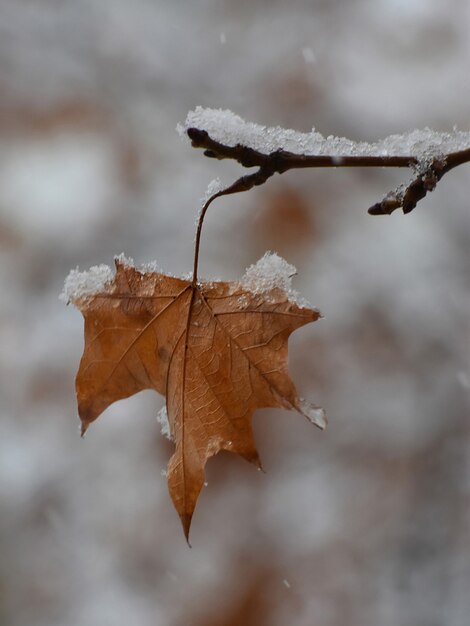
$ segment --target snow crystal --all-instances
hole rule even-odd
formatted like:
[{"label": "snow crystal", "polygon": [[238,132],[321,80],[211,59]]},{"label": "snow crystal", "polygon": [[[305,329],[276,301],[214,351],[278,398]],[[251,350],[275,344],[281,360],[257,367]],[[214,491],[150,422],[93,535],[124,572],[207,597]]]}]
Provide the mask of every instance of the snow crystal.
[{"label": "snow crystal", "polygon": [[303,415],[312,423],[322,429],[326,428],[327,422],[324,410],[322,408],[312,404],[303,398],[299,398],[295,407],[299,412]]},{"label": "snow crystal", "polygon": [[162,271],[156,260],[141,264],[137,267],[138,271],[145,272],[157,272],[161,273]]},{"label": "snow crystal", "polygon": [[[184,124],[178,124],[177,129],[181,136],[185,135],[187,129],[193,127],[207,131],[211,138],[227,146],[244,145],[265,154],[271,153],[277,150],[283,150],[310,155],[337,156],[409,156],[423,160],[470,148],[470,132],[459,131],[455,128],[450,133],[440,133],[427,128],[406,133],[393,135],[374,143],[358,142],[343,138],[332,136],[325,137],[314,129],[309,134],[279,127],[268,127],[246,121],[229,110],[209,109],[198,106],[195,110],[189,112]],[[306,47],[303,52],[305,60],[312,57],[313,52]]]},{"label": "snow crystal", "polygon": [[285,587],[289,589],[291,586],[288,580],[287,579],[283,579],[283,583]]},{"label": "snow crystal", "polygon": [[63,290],[59,297],[59,299],[67,304],[84,297],[93,295],[100,292],[106,292],[109,285],[113,278],[113,273],[110,267],[102,263],[101,265],[92,267],[87,271],[80,272],[78,267],[70,271],[69,275],[66,277]]},{"label": "snow crystal", "polygon": [[[263,257],[254,264],[247,268],[240,282],[240,286],[254,294],[260,294],[276,288],[283,290],[287,295],[290,301],[302,307],[312,307],[304,298],[296,291],[291,288],[292,278],[297,272],[295,266],[289,263],[277,254],[272,252],[266,252]],[[239,303],[243,306],[243,300]]]},{"label": "snow crystal", "polygon": [[[109,286],[114,276],[113,271],[108,265],[102,264],[100,265],[91,267],[89,270],[81,272],[78,268],[71,270],[64,283],[64,287],[59,299],[67,304],[84,297],[90,296],[109,291]],[[133,268],[142,273],[160,271],[158,264],[154,261],[137,266],[131,257],[127,257],[123,252],[113,258],[125,268]]]},{"label": "snow crystal", "polygon": [[225,188],[224,187],[219,178],[215,178],[208,185],[206,190],[204,194],[200,199],[201,207],[203,207],[212,196]]},{"label": "snow crystal", "polygon": [[115,262],[117,262],[124,267],[133,268],[135,267],[135,263],[133,258],[131,257],[127,257],[123,251],[119,255],[115,255],[114,258]]},{"label": "snow crystal", "polygon": [[126,268],[132,268],[142,273],[151,272],[161,272],[160,268],[156,261],[153,261],[137,265],[132,257],[127,257],[123,252],[118,255],[115,255],[114,260]]},{"label": "snow crystal", "polygon": [[296,268],[274,252],[266,252],[263,257],[254,264],[247,268],[244,275],[241,280],[242,286],[253,293],[262,293],[271,290],[275,288],[279,288],[287,292],[291,289],[292,278],[297,272]]},{"label": "snow crystal", "polygon": [[172,438],[168,416],[166,405],[164,405],[157,414],[157,422],[159,423],[162,435],[171,440]]},{"label": "snow crystal", "polygon": [[[262,258],[256,263],[247,268],[244,275],[238,284],[242,288],[254,294],[262,294],[276,288],[283,290],[287,295],[290,301],[301,307],[312,308],[310,304],[296,291],[291,288],[292,277],[296,274],[296,268],[274,252],[266,252]],[[92,267],[87,271],[80,272],[78,268],[71,270],[65,281],[63,291],[58,298],[68,304],[83,297],[110,292],[110,286],[114,275],[112,269],[103,263],[102,265]],[[136,266],[133,259],[122,253],[113,257],[117,262],[126,268],[133,268],[142,273],[160,271],[156,261]],[[188,281],[192,280],[192,272],[180,278]],[[249,300],[244,301],[242,294],[239,304],[243,306],[248,304]],[[218,282],[213,280],[209,282]]]}]

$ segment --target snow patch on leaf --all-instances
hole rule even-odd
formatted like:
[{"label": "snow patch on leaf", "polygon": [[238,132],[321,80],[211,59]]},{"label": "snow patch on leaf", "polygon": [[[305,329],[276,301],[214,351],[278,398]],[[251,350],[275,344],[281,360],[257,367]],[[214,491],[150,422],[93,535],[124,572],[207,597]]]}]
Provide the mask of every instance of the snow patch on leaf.
[{"label": "snow patch on leaf", "polygon": [[297,272],[296,267],[285,260],[276,253],[271,252],[267,252],[255,263],[247,268],[244,275],[241,280],[241,285],[253,293],[257,294],[269,291],[275,288],[279,288],[287,292],[291,289],[292,278]]},{"label": "snow patch on leaf", "polygon": [[165,436],[168,440],[173,440],[171,432],[166,405],[164,405],[157,414],[157,421],[160,426],[161,434]]},{"label": "snow patch on leaf", "polygon": [[[69,275],[66,277],[62,293],[59,295],[59,299],[67,304],[80,300],[81,298],[93,296],[102,293],[110,293],[111,286],[114,276],[113,270],[107,264],[101,264],[84,271],[80,271],[78,267],[70,271]],[[154,261],[137,266],[132,258],[122,253],[114,257],[115,262],[125,268],[132,268],[142,273],[160,272],[160,269],[156,261]]]},{"label": "snow patch on leaf", "polygon": [[140,265],[137,267],[138,271],[145,272],[156,272],[160,273],[163,271],[157,261],[154,260]]},{"label": "snow patch on leaf", "polygon": [[113,272],[108,265],[103,264],[91,267],[88,271],[81,272],[78,267],[71,270],[65,280],[63,290],[59,297],[59,299],[67,304],[81,298],[94,295],[101,292],[107,292],[110,284],[113,278]]},{"label": "snow patch on leaf", "polygon": [[123,267],[134,268],[135,268],[135,263],[133,258],[131,257],[126,256],[124,252],[122,252],[118,255],[115,255],[114,258],[115,263],[122,265]]},{"label": "snow patch on leaf", "polygon": [[123,252],[113,258],[118,263],[126,268],[131,268],[136,270],[141,273],[154,272],[159,272],[161,271],[160,267],[156,261],[153,261],[142,264],[137,265],[132,257],[127,257]]},{"label": "snow patch on leaf", "polygon": [[246,269],[245,273],[240,282],[240,286],[254,294],[262,294],[277,288],[283,290],[287,295],[289,300],[301,307],[312,308],[306,299],[300,296],[298,292],[292,289],[292,278],[297,272],[296,267],[285,260],[276,253],[267,251],[257,262]]}]

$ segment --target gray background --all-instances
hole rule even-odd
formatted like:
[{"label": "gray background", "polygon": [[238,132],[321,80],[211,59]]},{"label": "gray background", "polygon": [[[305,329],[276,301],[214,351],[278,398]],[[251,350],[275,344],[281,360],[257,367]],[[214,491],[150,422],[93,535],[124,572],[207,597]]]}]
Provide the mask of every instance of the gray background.
[{"label": "gray background", "polygon": [[325,320],[299,330],[290,341],[290,369],[301,394],[325,407],[331,424],[322,434],[295,413],[263,410],[255,414],[255,429],[266,476],[227,453],[211,461],[192,527],[192,550],[187,547],[162,474],[173,446],[161,436],[155,417],[164,400],[151,391],[111,406],[81,441],[79,437],[73,383],[82,348],[82,315],[57,300],[69,268],[111,262],[122,251],[140,263],[155,259],[169,273],[191,271],[195,216],[208,182],[218,176],[228,184],[241,172],[236,164],[210,161],[179,138],[174,128],[195,105],[229,108],[251,121],[370,140],[419,127],[469,129],[470,4],[465,0],[350,0],[346,1],[176,0],[0,0],[0,623],[9,626],[238,626],[408,626],[467,626],[470,609],[470,424],[470,226],[468,166],[454,170],[410,216],[368,217],[366,209],[409,175],[391,170],[320,170],[288,173],[247,194],[221,200],[210,209],[204,233],[200,272],[209,277],[235,279],[268,249],[274,249],[299,269],[294,285],[324,313]]}]

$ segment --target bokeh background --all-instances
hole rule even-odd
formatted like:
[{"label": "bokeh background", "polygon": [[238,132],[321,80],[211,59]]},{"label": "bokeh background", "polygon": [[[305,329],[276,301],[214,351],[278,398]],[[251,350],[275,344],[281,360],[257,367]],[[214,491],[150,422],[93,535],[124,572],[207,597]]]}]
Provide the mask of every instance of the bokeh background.
[{"label": "bokeh background", "polygon": [[57,300],[69,269],[111,262],[122,251],[140,263],[155,259],[166,272],[187,273],[192,267],[194,220],[208,182],[217,176],[228,183],[241,173],[237,164],[207,160],[176,134],[175,127],[197,105],[232,109],[250,121],[369,140],[427,125],[438,130],[470,128],[470,5],[467,0],[249,0],[0,0],[0,624],[7,626],[285,626],[467,626],[470,612],[470,183],[468,166],[455,169],[409,216],[369,217],[365,210],[409,175],[403,171],[358,169],[290,172],[247,194],[221,200],[210,209],[204,233],[201,274],[233,280],[270,248],[298,267],[295,285],[326,317],[296,332],[290,342],[290,370],[301,394],[326,408],[330,424],[323,434],[293,412],[260,410],[253,421],[266,476],[233,455],[221,454],[208,464],[206,486],[195,513],[189,550],[168,495],[164,473],[173,445],[161,436],[155,417],[164,400],[150,391],[111,406],[82,441],[79,436],[73,383],[83,344],[81,315]]}]

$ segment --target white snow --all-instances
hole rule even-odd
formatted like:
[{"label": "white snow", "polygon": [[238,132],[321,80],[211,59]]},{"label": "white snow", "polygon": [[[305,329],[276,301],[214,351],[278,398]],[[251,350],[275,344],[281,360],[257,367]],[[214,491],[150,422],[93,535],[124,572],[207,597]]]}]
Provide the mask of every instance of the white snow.
[{"label": "white snow", "polygon": [[133,258],[126,256],[123,252],[118,255],[115,255],[114,260],[120,263],[123,267],[127,268],[131,268],[135,269],[141,273],[152,272],[161,272],[160,267],[156,261],[151,261],[146,263],[140,264],[136,264]]},{"label": "white snow", "polygon": [[271,290],[275,288],[279,288],[287,292],[291,291],[292,278],[297,272],[296,267],[285,260],[276,253],[270,252],[266,252],[257,262],[246,269],[245,273],[240,282],[243,287],[254,293],[262,293]]},{"label": "white snow", "polygon": [[127,267],[134,268],[135,266],[134,258],[126,256],[124,252],[122,252],[118,255],[115,255],[114,258],[115,262],[117,262],[124,267]]},{"label": "white snow", "polygon": [[204,194],[200,199],[201,207],[203,207],[212,196],[220,191],[224,190],[224,186],[219,178],[214,178],[208,185]]},{"label": "white snow", "polygon": [[[292,278],[297,272],[295,266],[290,264],[276,253],[267,251],[255,264],[248,267],[239,283],[240,286],[254,294],[262,294],[276,288],[283,290],[288,296],[289,300],[302,307],[312,307],[298,292],[292,289]],[[81,272],[78,267],[70,271],[64,282],[64,288],[58,299],[68,304],[81,298],[108,291],[114,276],[113,270],[107,264],[102,264]],[[143,273],[160,271],[157,262],[153,261],[137,266],[132,258],[121,253],[113,258],[126,268],[134,268]],[[191,281],[191,273],[183,278]],[[206,282],[218,282],[212,280]]]},{"label": "white snow", "polygon": [[[109,291],[109,285],[113,279],[114,273],[110,266],[101,263],[99,266],[94,266],[85,271],[80,271],[78,267],[71,270],[64,283],[64,287],[59,299],[67,304],[83,297],[91,296],[100,293]],[[125,268],[133,268],[142,273],[160,272],[161,271],[156,261],[152,261],[144,264],[136,265],[133,258],[126,256],[123,252],[118,255],[115,255],[114,259]]]},{"label": "white snow", "polygon": [[67,304],[81,298],[93,295],[100,292],[106,292],[109,284],[113,278],[113,272],[108,265],[103,264],[91,267],[88,271],[81,272],[78,267],[71,270],[65,280],[63,290],[59,297],[59,299]]},{"label": "white snow", "polygon": [[312,308],[310,304],[296,291],[292,289],[292,278],[297,272],[296,267],[285,260],[276,253],[268,251],[257,262],[246,269],[245,273],[240,281],[240,286],[254,294],[262,294],[276,288],[285,291],[290,301],[296,303],[298,306]]},{"label": "white snow", "polygon": [[342,137],[331,136],[325,137],[314,129],[309,134],[279,127],[268,127],[246,121],[229,110],[204,108],[199,106],[188,113],[185,123],[177,125],[177,131],[183,136],[188,128],[194,127],[208,132],[212,139],[231,147],[241,144],[265,154],[271,153],[277,150],[284,150],[299,154],[331,156],[410,156],[422,160],[470,148],[470,132],[458,131],[455,127],[451,132],[445,133],[437,132],[427,128],[406,133],[392,135],[374,143],[358,142]]},{"label": "white snow", "polygon": [[172,437],[170,427],[167,410],[166,405],[165,405],[157,412],[157,421],[160,426],[162,436],[163,435],[170,440],[172,440]]}]

